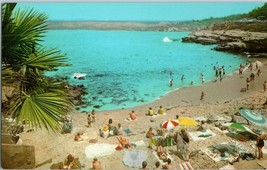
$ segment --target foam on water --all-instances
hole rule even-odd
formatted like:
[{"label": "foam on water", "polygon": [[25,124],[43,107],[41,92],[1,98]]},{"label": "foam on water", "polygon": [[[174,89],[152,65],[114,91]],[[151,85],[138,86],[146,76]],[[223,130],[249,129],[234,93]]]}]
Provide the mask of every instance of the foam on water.
[{"label": "foam on water", "polygon": [[[206,82],[215,79],[215,74],[212,66],[225,66],[227,75],[237,69],[240,63],[246,63],[244,58],[234,55],[211,50],[214,46],[205,46],[193,43],[182,43],[181,38],[188,35],[188,32],[152,32],[130,31],[100,31],[78,30],[50,30],[47,34],[43,43],[47,47],[57,47],[61,52],[67,56],[69,62],[73,66],[60,68],[55,72],[50,72],[46,75],[55,76],[68,77],[71,84],[82,84],[88,89],[88,93],[85,97],[90,103],[89,107],[82,109],[88,111],[97,105],[101,106],[99,110],[108,110],[124,108],[136,106],[151,102],[175,89],[190,86],[190,82],[193,81],[195,85],[200,85],[200,73],[204,74]],[[73,74],[78,72],[86,75],[84,80],[73,79]],[[167,43],[163,42],[164,37],[180,40]],[[169,81],[172,77],[174,81],[173,87],[169,87]],[[180,81],[183,74],[185,75],[184,81]]]}]

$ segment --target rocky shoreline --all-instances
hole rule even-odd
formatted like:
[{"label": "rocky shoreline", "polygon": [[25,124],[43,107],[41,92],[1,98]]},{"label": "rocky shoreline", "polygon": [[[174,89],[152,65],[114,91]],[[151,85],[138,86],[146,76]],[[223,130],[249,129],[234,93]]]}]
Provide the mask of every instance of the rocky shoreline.
[{"label": "rocky shoreline", "polygon": [[190,42],[199,43],[205,45],[217,45],[214,50],[246,55],[248,57],[263,58],[267,58],[267,29],[266,31],[267,26],[267,22],[250,23],[240,22],[231,23],[219,23],[210,25],[207,29],[202,30],[191,33],[188,37],[181,38],[183,42]]}]

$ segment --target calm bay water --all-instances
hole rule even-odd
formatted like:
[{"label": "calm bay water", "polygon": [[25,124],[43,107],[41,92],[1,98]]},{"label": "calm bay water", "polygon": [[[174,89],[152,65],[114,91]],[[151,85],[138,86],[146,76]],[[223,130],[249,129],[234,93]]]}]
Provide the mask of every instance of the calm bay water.
[{"label": "calm bay water", "polygon": [[[182,43],[181,38],[188,35],[188,32],[150,32],[128,31],[106,31],[72,30],[50,30],[46,35],[44,45],[49,48],[55,47],[61,50],[61,53],[67,56],[70,67],[64,67],[55,72],[50,72],[46,75],[55,76],[67,77],[70,84],[82,84],[87,88],[88,94],[84,97],[90,102],[90,106],[81,110],[89,111],[97,105],[100,106],[99,110],[108,110],[124,108],[140,105],[151,102],[169,92],[178,88],[189,86],[191,81],[196,85],[201,85],[200,74],[204,74],[206,82],[215,78],[213,66],[225,66],[226,74],[233,72],[241,63],[245,63],[245,59],[235,55],[210,50],[214,46],[207,46],[191,43]],[[73,78],[73,74],[78,72],[87,74],[84,80],[78,80]],[[165,36],[179,41],[167,42],[162,41]],[[173,87],[169,87],[169,81],[172,77],[174,81]],[[185,77],[184,81],[180,81],[183,73]]]}]

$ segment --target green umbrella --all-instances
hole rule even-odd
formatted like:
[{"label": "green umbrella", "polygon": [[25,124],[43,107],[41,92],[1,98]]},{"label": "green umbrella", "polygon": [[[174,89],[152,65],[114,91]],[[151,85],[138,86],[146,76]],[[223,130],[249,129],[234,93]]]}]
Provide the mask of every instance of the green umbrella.
[{"label": "green umbrella", "polygon": [[248,129],[246,127],[239,123],[234,123],[230,125],[230,129],[231,128],[242,131],[248,131]]}]

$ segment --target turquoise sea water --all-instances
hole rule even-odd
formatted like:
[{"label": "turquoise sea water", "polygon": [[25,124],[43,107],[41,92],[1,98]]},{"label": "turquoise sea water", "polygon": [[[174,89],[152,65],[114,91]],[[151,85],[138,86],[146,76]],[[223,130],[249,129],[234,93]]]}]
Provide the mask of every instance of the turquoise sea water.
[{"label": "turquoise sea water", "polygon": [[[128,31],[102,31],[80,30],[50,30],[46,35],[44,45],[49,48],[55,47],[61,50],[61,53],[67,56],[70,67],[61,67],[58,71],[46,73],[50,76],[56,76],[67,77],[70,84],[82,84],[88,89],[88,95],[85,96],[86,100],[90,102],[90,106],[81,110],[89,111],[97,105],[101,106],[98,110],[110,110],[124,108],[141,105],[152,101],[159,98],[165,94],[178,88],[189,86],[191,81],[196,85],[201,85],[200,74],[204,74],[206,82],[215,78],[213,66],[225,66],[226,74],[233,72],[241,63],[245,63],[245,59],[235,55],[211,50],[212,46],[205,46],[193,43],[182,43],[181,38],[188,35],[188,32],[150,32]],[[78,72],[87,74],[84,80],[78,80],[73,78],[73,74]],[[164,37],[178,39],[178,41],[170,42],[162,42]],[[172,77],[174,81],[173,87],[169,87],[169,81]],[[183,73],[185,77],[184,81],[180,80]],[[169,74],[172,70],[172,75]]]}]

